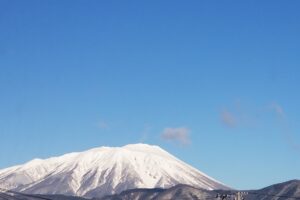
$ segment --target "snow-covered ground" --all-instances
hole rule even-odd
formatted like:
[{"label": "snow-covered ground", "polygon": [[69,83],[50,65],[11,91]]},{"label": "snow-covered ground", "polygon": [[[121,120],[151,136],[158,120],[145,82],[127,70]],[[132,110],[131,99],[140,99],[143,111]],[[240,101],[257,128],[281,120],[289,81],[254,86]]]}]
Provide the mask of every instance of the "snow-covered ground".
[{"label": "snow-covered ground", "polygon": [[120,147],[103,147],[91,149],[83,152],[66,154],[59,157],[55,157],[43,160],[39,159],[35,159],[23,165],[16,166],[0,170],[0,188],[11,189],[23,192],[37,194],[56,194],[75,195],[89,197],[102,196],[104,195],[118,193],[125,190],[135,188],[167,188],[179,184],[186,184],[209,190],[218,189],[226,189],[227,187],[173,156],[159,147],[145,144],[133,144]]}]

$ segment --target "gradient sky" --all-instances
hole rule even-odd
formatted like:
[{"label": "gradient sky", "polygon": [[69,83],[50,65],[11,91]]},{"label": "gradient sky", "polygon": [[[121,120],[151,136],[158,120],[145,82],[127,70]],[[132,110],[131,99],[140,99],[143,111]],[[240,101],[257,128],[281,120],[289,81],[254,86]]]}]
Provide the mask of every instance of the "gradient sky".
[{"label": "gradient sky", "polygon": [[158,145],[196,168],[234,188],[243,189],[258,188],[278,182],[300,178],[300,91],[300,0],[284,1],[269,0],[239,1],[79,1],[71,0],[44,1],[36,0],[20,1],[1,0],[0,5],[0,153],[0,168],[20,164],[37,157],[45,158],[75,151],[80,151],[99,146],[120,146],[130,143],[146,143]]}]

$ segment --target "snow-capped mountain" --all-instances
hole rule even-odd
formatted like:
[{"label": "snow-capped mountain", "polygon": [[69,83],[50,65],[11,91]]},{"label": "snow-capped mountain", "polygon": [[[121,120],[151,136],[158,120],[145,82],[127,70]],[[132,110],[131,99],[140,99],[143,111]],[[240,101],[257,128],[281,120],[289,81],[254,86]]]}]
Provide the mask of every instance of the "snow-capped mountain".
[{"label": "snow-capped mountain", "polygon": [[216,189],[225,189],[229,188],[173,156],[159,147],[145,144],[133,144],[120,147],[104,147],[96,148],[83,152],[66,154],[59,157],[55,157],[43,160],[39,159],[35,159],[25,164],[0,170],[0,188],[35,194],[56,194],[75,195],[89,197],[96,197],[118,193],[125,190],[135,188],[168,188],[178,184],[186,184],[200,188],[211,190]]}]

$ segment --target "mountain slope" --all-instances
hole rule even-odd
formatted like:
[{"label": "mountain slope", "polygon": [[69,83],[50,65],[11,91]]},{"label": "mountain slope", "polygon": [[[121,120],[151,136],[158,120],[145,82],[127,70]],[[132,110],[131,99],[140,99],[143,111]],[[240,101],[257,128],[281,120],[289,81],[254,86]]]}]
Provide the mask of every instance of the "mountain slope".
[{"label": "mountain slope", "polygon": [[[201,189],[194,187],[186,185],[177,185],[168,189],[135,189],[124,191],[119,194],[107,196],[96,200],[165,200],[167,199],[178,200],[211,199],[216,199],[216,194],[231,194],[231,199],[233,199],[233,195],[238,192],[234,190],[228,190],[224,191],[218,190],[213,190],[215,191]],[[275,200],[300,199],[300,180],[293,180],[282,183],[272,185],[262,189],[256,190],[244,191],[248,193],[243,195],[246,200]]]},{"label": "mountain slope", "polygon": [[[228,190],[224,191],[220,190],[206,190],[186,185],[180,185],[182,184],[166,189],[157,188],[149,189],[132,189],[124,191],[119,194],[111,195],[99,198],[93,198],[93,200],[167,200],[165,199],[179,200],[212,199],[216,199],[216,194],[231,194],[231,199],[233,199],[233,194],[237,194],[237,190]],[[275,200],[300,199],[300,180],[293,180],[286,182],[272,185],[268,187],[258,190],[249,190],[247,195],[244,194],[244,198],[247,200]],[[0,189],[0,198],[7,199],[13,199],[20,200],[18,199],[31,200],[89,200],[84,198],[80,197],[57,195],[34,195],[18,194],[17,198],[14,198],[11,193],[1,193]]]},{"label": "mountain slope", "polygon": [[83,152],[66,154],[59,157],[55,157],[43,160],[36,159],[22,165],[0,170],[0,188],[11,189],[22,192],[36,194],[54,194],[75,195],[89,197],[97,197],[112,194],[119,193],[124,190],[136,188],[168,188],[178,184],[187,184],[209,190],[218,189],[226,189],[227,187],[204,174],[196,169],[181,161],[159,147],[142,144],[135,144],[133,145],[127,145],[123,147],[102,147],[93,149]]},{"label": "mountain slope", "polygon": [[[247,195],[247,199],[252,200],[260,199],[261,200],[270,200],[274,199],[278,200],[282,200],[289,199],[286,197],[297,197],[297,199],[300,199],[300,180],[293,180],[289,181],[272,185],[262,189],[253,191],[249,191],[249,194]],[[294,198],[289,198],[292,199],[296,199]]]},{"label": "mountain slope", "polygon": [[215,199],[217,192],[214,191],[201,189],[186,185],[182,185],[180,184],[173,187],[166,189],[135,189],[124,191],[119,194],[104,197],[99,199],[94,199],[97,200],[172,200],[177,200],[175,199],[182,200],[207,199]]}]

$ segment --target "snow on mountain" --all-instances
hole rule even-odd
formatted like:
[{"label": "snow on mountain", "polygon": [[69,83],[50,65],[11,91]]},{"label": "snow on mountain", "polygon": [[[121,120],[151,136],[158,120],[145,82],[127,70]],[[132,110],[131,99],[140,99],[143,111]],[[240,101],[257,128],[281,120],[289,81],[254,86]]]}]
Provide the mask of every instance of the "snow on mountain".
[{"label": "snow on mountain", "polygon": [[96,197],[118,193],[125,190],[135,188],[168,188],[178,184],[186,184],[209,190],[218,189],[226,189],[229,188],[194,168],[183,162],[157,146],[152,146],[145,144],[134,144],[121,147],[101,147],[78,153],[72,153],[43,160],[39,159],[35,159],[25,164],[0,170],[0,188],[4,188],[27,193],[38,194],[56,194],[75,195],[89,197]]}]

